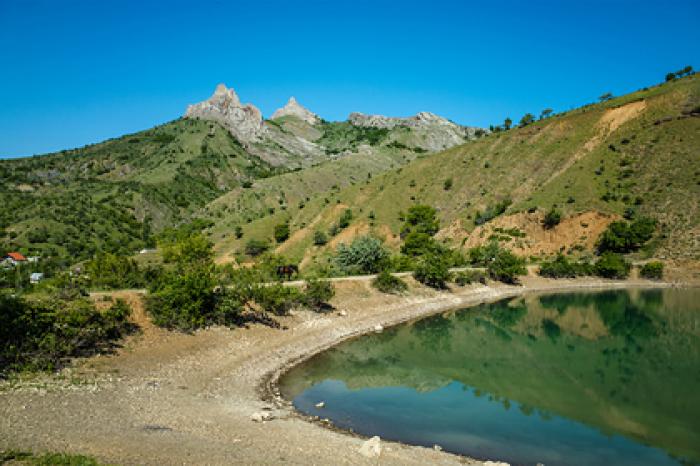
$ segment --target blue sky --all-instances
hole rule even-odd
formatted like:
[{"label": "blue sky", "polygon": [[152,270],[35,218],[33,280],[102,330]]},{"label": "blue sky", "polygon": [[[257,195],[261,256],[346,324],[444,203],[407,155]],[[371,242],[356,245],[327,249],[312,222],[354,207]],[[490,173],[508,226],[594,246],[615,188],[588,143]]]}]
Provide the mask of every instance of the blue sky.
[{"label": "blue sky", "polygon": [[594,100],[604,92],[625,93],[662,80],[666,72],[688,65],[700,67],[700,50],[697,33],[700,28],[700,0],[520,1],[320,1],[188,1],[0,0],[0,157],[34,154],[75,147],[147,128],[180,117],[188,104],[208,98],[219,81],[235,88],[243,102],[255,103],[267,117],[292,94],[304,105],[329,120],[343,120],[352,111],[406,116],[426,109],[463,124],[486,126],[548,107],[561,111]]}]

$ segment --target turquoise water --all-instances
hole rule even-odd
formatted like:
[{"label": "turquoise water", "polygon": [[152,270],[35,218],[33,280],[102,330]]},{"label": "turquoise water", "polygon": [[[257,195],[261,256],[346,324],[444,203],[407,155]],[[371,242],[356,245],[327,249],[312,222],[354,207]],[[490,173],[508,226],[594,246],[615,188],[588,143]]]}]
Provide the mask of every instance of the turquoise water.
[{"label": "turquoise water", "polygon": [[[336,426],[364,434],[425,446],[439,445],[445,450],[478,458],[503,460],[513,464],[578,465],[620,464],[631,465],[700,464],[700,289],[672,289],[594,292],[528,296],[439,315],[352,340],[320,354],[286,374],[280,382],[282,392],[301,412],[330,419]],[[314,406],[323,400],[324,408]]]}]

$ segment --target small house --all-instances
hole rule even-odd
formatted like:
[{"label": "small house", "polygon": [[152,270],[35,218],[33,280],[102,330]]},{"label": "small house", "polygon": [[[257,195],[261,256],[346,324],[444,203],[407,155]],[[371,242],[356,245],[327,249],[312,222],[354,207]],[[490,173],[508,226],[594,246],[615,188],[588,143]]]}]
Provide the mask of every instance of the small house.
[{"label": "small house", "polygon": [[32,284],[36,284],[43,280],[44,276],[44,274],[42,273],[36,272],[30,274],[30,283]]},{"label": "small house", "polygon": [[8,266],[14,266],[28,262],[25,256],[18,252],[11,252],[6,254],[2,260],[1,264]]}]

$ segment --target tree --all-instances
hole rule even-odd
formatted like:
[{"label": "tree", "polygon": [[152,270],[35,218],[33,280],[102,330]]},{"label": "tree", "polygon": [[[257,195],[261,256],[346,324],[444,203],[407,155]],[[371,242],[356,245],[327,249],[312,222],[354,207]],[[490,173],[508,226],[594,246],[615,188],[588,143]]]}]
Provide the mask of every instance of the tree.
[{"label": "tree", "polygon": [[672,72],[668,72],[665,77],[665,81],[667,82],[675,80],[676,76],[676,73]]},{"label": "tree", "polygon": [[599,99],[602,103],[603,102],[607,101],[613,98],[613,94],[609,92],[607,92],[599,97]]},{"label": "tree", "polygon": [[561,213],[557,209],[553,207],[553,208],[546,212],[543,220],[543,224],[546,229],[550,229],[554,227],[560,223],[561,219]]},{"label": "tree", "polygon": [[328,240],[327,236],[324,232],[320,230],[316,230],[314,233],[313,238],[314,245],[318,246],[322,246],[326,244],[327,244]]},{"label": "tree", "polygon": [[504,124],[503,126],[505,130],[509,130],[511,128],[512,124],[512,120],[508,117],[506,117],[505,121],[504,119]]},{"label": "tree", "polygon": [[451,279],[451,274],[449,270],[449,262],[444,254],[428,254],[419,262],[413,275],[416,280],[428,286],[439,289],[443,289],[447,288],[447,282]]},{"label": "tree", "polygon": [[628,276],[631,267],[621,254],[609,252],[604,252],[594,266],[594,270],[597,275],[605,278],[614,279],[623,279]]},{"label": "tree", "polygon": [[637,250],[652,237],[656,227],[656,220],[646,217],[642,217],[630,223],[623,221],[612,222],[599,238],[597,246],[599,253],[609,252],[624,253],[632,252]]},{"label": "tree", "polygon": [[526,113],[521,119],[519,125],[521,127],[528,126],[526,125],[530,124],[535,121],[535,119],[534,115],[530,113]]},{"label": "tree", "polygon": [[549,108],[547,108],[541,111],[540,120],[547,118],[553,113],[553,109]]},{"label": "tree", "polygon": [[269,245],[266,241],[255,239],[250,239],[245,246],[245,251],[249,256],[254,257],[258,256],[264,252],[269,249]]},{"label": "tree", "polygon": [[404,236],[411,232],[422,233],[432,236],[436,234],[439,230],[439,221],[437,218],[437,212],[434,208],[427,205],[415,205],[410,207],[407,214],[401,231],[401,235]]},{"label": "tree", "polygon": [[339,245],[335,259],[336,264],[347,273],[375,273],[382,269],[389,257],[389,254],[379,239],[369,236],[360,236],[353,240],[353,242],[348,246],[342,243]]},{"label": "tree", "polygon": [[317,311],[330,306],[326,303],[335,296],[335,290],[333,285],[329,280],[308,279],[304,289],[304,298],[303,296],[304,303],[312,309]]},{"label": "tree", "polygon": [[285,222],[286,223],[279,224],[274,227],[274,238],[277,243],[282,243],[288,239],[290,235],[290,229],[289,224]]},{"label": "tree", "polygon": [[506,249],[499,249],[491,261],[488,262],[487,271],[491,278],[505,283],[516,284],[518,281],[517,277],[527,273],[524,263],[524,260],[516,256],[510,251]]},{"label": "tree", "polygon": [[662,262],[658,261],[652,261],[644,264],[640,270],[640,276],[648,279],[659,280],[663,278],[663,272],[664,266]]}]

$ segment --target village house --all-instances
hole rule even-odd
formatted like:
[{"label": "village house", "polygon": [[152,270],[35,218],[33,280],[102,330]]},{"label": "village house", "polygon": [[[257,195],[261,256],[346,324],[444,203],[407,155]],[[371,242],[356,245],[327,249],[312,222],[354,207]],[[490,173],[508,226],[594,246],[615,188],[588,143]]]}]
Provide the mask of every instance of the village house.
[{"label": "village house", "polygon": [[38,284],[44,278],[44,274],[43,273],[35,272],[36,273],[31,273],[30,278],[30,283],[33,284]]},{"label": "village house", "polygon": [[27,262],[27,258],[19,252],[10,252],[5,255],[0,263],[4,266],[15,266]]}]

